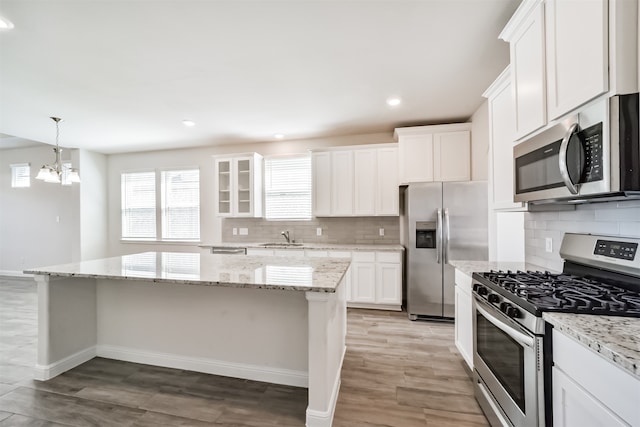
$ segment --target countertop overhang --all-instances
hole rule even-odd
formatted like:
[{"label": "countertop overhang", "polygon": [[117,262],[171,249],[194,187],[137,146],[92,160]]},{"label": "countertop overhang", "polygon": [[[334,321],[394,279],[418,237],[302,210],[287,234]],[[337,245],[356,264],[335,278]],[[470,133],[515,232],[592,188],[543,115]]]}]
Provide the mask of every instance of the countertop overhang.
[{"label": "countertop overhang", "polygon": [[222,255],[176,252],[145,252],[134,254],[31,269],[23,273],[59,277],[70,277],[141,281],[158,283],[264,289],[334,293],[350,265],[349,258],[302,258],[267,256]]},{"label": "countertop overhang", "polygon": [[223,243],[205,243],[197,245],[202,248],[221,247],[246,248],[265,249],[292,250],[301,250],[308,249],[312,250],[361,251],[404,251],[405,249],[401,244],[350,244],[328,243],[300,243],[295,245],[285,246],[268,246],[274,243],[276,244],[284,242],[247,242],[243,243],[239,242],[225,242]]}]

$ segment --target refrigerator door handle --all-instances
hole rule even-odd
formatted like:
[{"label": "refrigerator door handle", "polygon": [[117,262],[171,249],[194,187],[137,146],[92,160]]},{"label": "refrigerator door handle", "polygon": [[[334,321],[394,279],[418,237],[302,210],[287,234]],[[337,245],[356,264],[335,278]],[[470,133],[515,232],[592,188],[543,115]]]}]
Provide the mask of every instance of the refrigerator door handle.
[{"label": "refrigerator door handle", "polygon": [[439,265],[441,262],[441,254],[443,246],[443,238],[442,215],[442,210],[438,208],[436,219],[436,260]]},{"label": "refrigerator door handle", "polygon": [[448,208],[445,208],[444,213],[444,228],[446,232],[444,239],[443,251],[444,255],[444,263],[447,264],[449,260],[449,251],[450,229],[450,221]]}]

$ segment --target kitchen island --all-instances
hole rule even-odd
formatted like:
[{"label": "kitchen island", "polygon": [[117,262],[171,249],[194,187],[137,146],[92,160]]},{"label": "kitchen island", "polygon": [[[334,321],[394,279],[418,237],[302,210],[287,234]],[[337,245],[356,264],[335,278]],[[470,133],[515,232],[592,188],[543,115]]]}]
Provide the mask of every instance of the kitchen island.
[{"label": "kitchen island", "polygon": [[134,362],[304,387],[308,388],[307,426],[330,426],[340,385],[340,372],[345,350],[346,308],[343,279],[351,261],[340,258],[292,258],[155,252],[137,254],[34,269],[26,272],[34,275],[38,286],[38,356],[35,377],[40,380],[50,379],[96,356]]}]

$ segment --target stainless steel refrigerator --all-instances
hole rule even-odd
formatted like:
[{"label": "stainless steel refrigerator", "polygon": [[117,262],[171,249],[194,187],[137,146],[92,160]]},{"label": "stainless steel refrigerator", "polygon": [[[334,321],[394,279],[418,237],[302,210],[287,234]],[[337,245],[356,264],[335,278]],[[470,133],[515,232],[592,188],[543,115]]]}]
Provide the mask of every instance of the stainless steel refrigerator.
[{"label": "stainless steel refrigerator", "polygon": [[488,260],[488,241],[487,182],[415,183],[401,189],[404,206],[401,218],[401,230],[402,242],[406,249],[406,301],[409,318],[415,321],[420,315],[435,318],[453,318],[455,313],[454,268],[448,264],[448,260]]}]

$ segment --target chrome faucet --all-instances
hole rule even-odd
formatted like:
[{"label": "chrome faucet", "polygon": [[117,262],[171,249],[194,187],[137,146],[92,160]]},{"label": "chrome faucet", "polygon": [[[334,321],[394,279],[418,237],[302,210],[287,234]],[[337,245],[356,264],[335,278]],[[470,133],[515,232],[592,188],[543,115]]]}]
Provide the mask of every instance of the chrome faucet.
[{"label": "chrome faucet", "polygon": [[288,229],[287,231],[283,231],[280,233],[286,240],[287,244],[291,243],[290,241],[290,237]]}]

